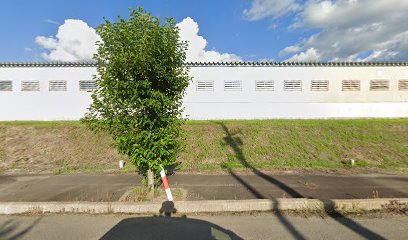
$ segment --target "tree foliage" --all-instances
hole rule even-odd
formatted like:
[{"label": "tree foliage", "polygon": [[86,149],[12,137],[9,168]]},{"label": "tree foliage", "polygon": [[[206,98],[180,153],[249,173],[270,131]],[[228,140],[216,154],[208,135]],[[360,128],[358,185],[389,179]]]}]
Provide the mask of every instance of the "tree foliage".
[{"label": "tree foliage", "polygon": [[82,121],[94,130],[103,129],[108,131],[116,142],[119,152],[127,155],[134,164],[145,174],[148,168],[158,175],[160,168],[160,164],[166,167],[175,163],[180,146],[180,127],[184,121],[182,114],[182,101],[186,88],[189,84],[188,69],[184,66],[187,44],[179,39],[179,30],[172,18],[167,18],[164,22],[148,13],[141,8],[132,9],[128,21],[120,17],[117,22],[112,22],[105,19],[105,23],[97,27],[97,31],[101,37],[102,41],[98,42],[98,51],[94,58],[97,63],[97,73],[95,77],[98,87],[92,94],[92,103]]}]

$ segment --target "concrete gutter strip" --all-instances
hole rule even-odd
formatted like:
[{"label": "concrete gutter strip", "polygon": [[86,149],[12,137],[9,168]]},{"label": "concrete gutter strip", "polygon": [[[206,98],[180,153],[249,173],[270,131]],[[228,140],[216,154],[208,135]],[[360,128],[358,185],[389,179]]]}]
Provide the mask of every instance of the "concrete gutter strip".
[{"label": "concrete gutter strip", "polygon": [[[177,213],[209,213],[232,212],[271,211],[309,211],[334,210],[344,212],[373,211],[385,209],[393,203],[403,204],[408,208],[408,198],[366,199],[334,200],[329,200],[323,201],[314,199],[294,198],[286,199],[262,200],[224,200],[202,201],[177,201],[173,203]],[[4,202],[0,204],[0,215],[25,214],[68,213],[107,214],[121,213],[128,214],[155,214],[165,211],[162,204],[142,203],[108,202]]]}]

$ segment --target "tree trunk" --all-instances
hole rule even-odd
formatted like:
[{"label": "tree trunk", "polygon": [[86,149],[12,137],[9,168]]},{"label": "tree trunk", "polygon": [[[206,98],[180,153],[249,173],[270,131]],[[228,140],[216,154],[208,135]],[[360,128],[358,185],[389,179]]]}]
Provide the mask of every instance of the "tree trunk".
[{"label": "tree trunk", "polygon": [[149,169],[147,174],[148,180],[148,185],[149,191],[153,193],[154,191],[154,177],[153,172]]}]

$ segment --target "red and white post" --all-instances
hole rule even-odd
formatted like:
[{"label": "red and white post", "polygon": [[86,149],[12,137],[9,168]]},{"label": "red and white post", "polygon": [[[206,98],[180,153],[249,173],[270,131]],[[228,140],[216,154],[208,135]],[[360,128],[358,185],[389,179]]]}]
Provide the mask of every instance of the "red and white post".
[{"label": "red and white post", "polygon": [[168,183],[168,181],[163,167],[160,164],[161,169],[160,174],[162,179],[163,185],[164,186],[168,202],[169,201],[173,201],[173,198],[170,187]]}]

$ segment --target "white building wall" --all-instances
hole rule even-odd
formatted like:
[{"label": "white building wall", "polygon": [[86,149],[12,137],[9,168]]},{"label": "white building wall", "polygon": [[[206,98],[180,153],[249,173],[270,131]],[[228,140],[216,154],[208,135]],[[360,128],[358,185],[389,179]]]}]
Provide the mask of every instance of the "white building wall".
[{"label": "white building wall", "polygon": [[[408,91],[398,91],[398,81],[402,79],[408,79],[408,67],[404,66],[338,67],[312,67],[232,66],[195,66],[190,68],[190,74],[193,78],[184,99],[185,113],[189,119],[273,119],[277,118],[300,119],[339,118],[381,118],[408,117]],[[13,80],[13,92],[0,91],[0,121],[25,120],[77,120],[83,116],[91,100],[89,92],[79,91],[79,80],[92,80],[92,75],[96,73],[96,67],[0,67],[0,80]],[[40,92],[21,92],[21,84],[22,80],[40,80]],[[49,92],[49,80],[67,80],[67,92]],[[369,91],[370,80],[389,80],[390,85],[387,91]],[[274,80],[274,91],[255,91],[255,80]],[[361,80],[360,91],[342,91],[342,80]],[[302,91],[284,91],[284,80],[302,80]],[[329,80],[329,91],[311,91],[311,80]],[[241,80],[242,87],[241,91],[224,91],[224,80]],[[207,80],[214,81],[214,91],[197,91],[196,86],[198,80]]]},{"label": "white building wall", "polygon": [[[30,67],[26,68],[0,68],[0,80],[13,80],[13,91],[0,91],[0,121],[27,120],[79,120],[84,114],[91,101],[90,94],[92,93],[79,91],[79,80],[92,80],[92,76],[97,70],[92,67],[57,67],[49,68],[43,67],[35,68]],[[40,84],[40,91],[21,91],[21,80],[39,80]],[[67,80],[67,91],[49,91],[49,80]]]},{"label": "white building wall", "polygon": [[[192,119],[259,119],[282,118],[304,119],[327,118],[359,118],[408,117],[408,91],[398,91],[398,83],[399,79],[408,79],[408,67],[403,67],[193,67],[190,74],[195,77],[193,83],[189,87],[185,100],[186,114]],[[390,89],[386,91],[369,91],[370,80],[382,79],[390,81]],[[197,80],[215,80],[214,92],[199,92],[195,91]],[[274,91],[255,91],[255,80],[274,80]],[[242,80],[242,91],[224,91],[223,86],[224,80]],[[302,80],[302,91],[283,91],[284,80]],[[361,80],[360,91],[342,91],[342,80]],[[329,91],[311,91],[311,80],[329,80]]]}]

